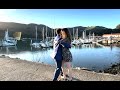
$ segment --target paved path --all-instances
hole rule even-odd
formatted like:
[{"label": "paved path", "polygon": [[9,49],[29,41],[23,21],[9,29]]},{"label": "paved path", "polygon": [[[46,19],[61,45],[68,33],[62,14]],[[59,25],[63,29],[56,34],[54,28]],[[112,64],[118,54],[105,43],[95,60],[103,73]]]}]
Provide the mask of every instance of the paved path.
[{"label": "paved path", "polygon": [[[54,66],[42,64],[41,63],[37,63],[23,60],[15,59],[0,57],[0,81],[52,81],[52,79],[55,68]],[[101,73],[97,73],[90,71],[85,70],[81,70],[73,69],[73,73],[74,81],[120,81],[120,76],[118,75],[114,75]]]}]

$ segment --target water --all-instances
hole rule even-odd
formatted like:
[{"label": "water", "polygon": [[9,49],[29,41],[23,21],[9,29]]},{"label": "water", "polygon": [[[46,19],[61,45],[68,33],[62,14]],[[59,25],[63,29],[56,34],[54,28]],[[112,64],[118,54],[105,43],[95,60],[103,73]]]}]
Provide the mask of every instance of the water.
[{"label": "water", "polygon": [[[87,45],[73,46],[70,50],[72,54],[73,58],[73,63],[72,61],[73,67],[80,67],[89,68],[87,69],[97,71],[102,70],[109,67],[113,64],[120,62],[120,47],[115,46],[109,47],[111,46],[105,47],[99,46],[95,44],[89,44]],[[25,42],[24,45],[20,45],[15,47],[0,47],[0,55],[4,55],[8,56],[12,58],[19,58],[23,60],[26,60],[36,62],[40,62],[41,64],[41,62],[46,64],[55,65],[55,64],[51,57],[50,58],[50,53],[52,53],[52,48],[46,49],[35,49],[29,46],[25,45]]]}]

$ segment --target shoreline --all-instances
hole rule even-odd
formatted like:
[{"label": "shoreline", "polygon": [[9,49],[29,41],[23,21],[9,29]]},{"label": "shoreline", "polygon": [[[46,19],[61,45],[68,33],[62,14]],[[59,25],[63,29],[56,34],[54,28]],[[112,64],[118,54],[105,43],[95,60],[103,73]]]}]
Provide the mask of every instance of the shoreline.
[{"label": "shoreline", "polygon": [[[83,67],[74,67],[71,69],[84,70],[94,72],[99,73],[103,73],[105,71],[101,70],[97,71],[91,70],[87,68]],[[30,60],[28,60],[17,58],[12,58],[3,54],[3,55],[0,56],[1,59],[1,57],[6,58],[16,59],[19,60],[17,59],[22,60],[25,61],[23,60],[28,61]],[[31,62],[40,63],[40,64],[51,65],[49,64],[43,62],[41,62],[29,61]],[[55,64],[53,65],[50,66],[53,66],[55,67]]]},{"label": "shoreline", "polygon": [[[96,72],[97,71],[94,71],[84,67],[73,67],[73,69],[82,70],[84,70]],[[0,58],[8,58],[20,60],[23,60],[25,59],[16,58],[12,58],[3,54],[3,55],[0,56]],[[40,63],[41,64],[49,65],[51,64],[47,64],[43,62],[39,62],[31,61],[30,62]],[[52,65],[50,66],[56,66],[54,65],[56,64]],[[30,60],[26,60],[25,61],[28,61]]]},{"label": "shoreline", "polygon": [[116,74],[120,75],[120,63],[116,63],[118,64],[113,64],[111,67],[104,70],[105,73],[108,73],[116,75]]},{"label": "shoreline", "polygon": [[[0,56],[0,81],[52,81],[53,76],[55,68],[56,67],[48,64],[40,63],[24,60],[14,58],[10,58],[3,55],[4,56]],[[72,69],[73,75],[73,77],[76,78],[76,81],[120,81],[120,75],[115,75],[107,73],[99,73],[92,71],[85,70],[80,68],[77,69],[75,68]]]}]

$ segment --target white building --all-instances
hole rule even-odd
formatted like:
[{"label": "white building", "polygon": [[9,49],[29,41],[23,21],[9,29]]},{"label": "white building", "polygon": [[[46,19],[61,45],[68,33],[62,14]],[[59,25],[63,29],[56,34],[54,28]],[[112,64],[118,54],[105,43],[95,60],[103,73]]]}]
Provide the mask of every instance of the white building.
[{"label": "white building", "polygon": [[105,34],[101,37],[107,38],[111,38],[109,37],[116,38],[120,37],[120,33],[116,33],[112,34]]}]

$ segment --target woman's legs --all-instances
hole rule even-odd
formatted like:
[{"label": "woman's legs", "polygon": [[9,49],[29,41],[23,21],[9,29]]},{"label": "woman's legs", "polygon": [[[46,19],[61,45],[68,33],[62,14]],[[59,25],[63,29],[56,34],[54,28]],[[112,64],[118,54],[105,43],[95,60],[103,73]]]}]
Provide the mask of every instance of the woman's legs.
[{"label": "woman's legs", "polygon": [[55,71],[54,77],[53,81],[57,81],[58,78],[61,71],[62,71],[61,67],[62,65],[62,61],[57,61],[56,59],[56,62],[57,66],[56,64],[57,67]]},{"label": "woman's legs", "polygon": [[65,62],[67,68],[67,72],[70,80],[72,80],[72,67],[71,62]]},{"label": "woman's legs", "polygon": [[[72,65],[71,65],[71,62],[65,62],[65,61],[62,61],[62,68],[64,69],[62,71],[63,71],[63,76],[64,76],[64,78],[67,78],[67,76],[66,75],[68,75],[71,81],[72,80]],[[66,65],[66,68],[65,68]],[[66,70],[67,69],[67,70]]]}]

